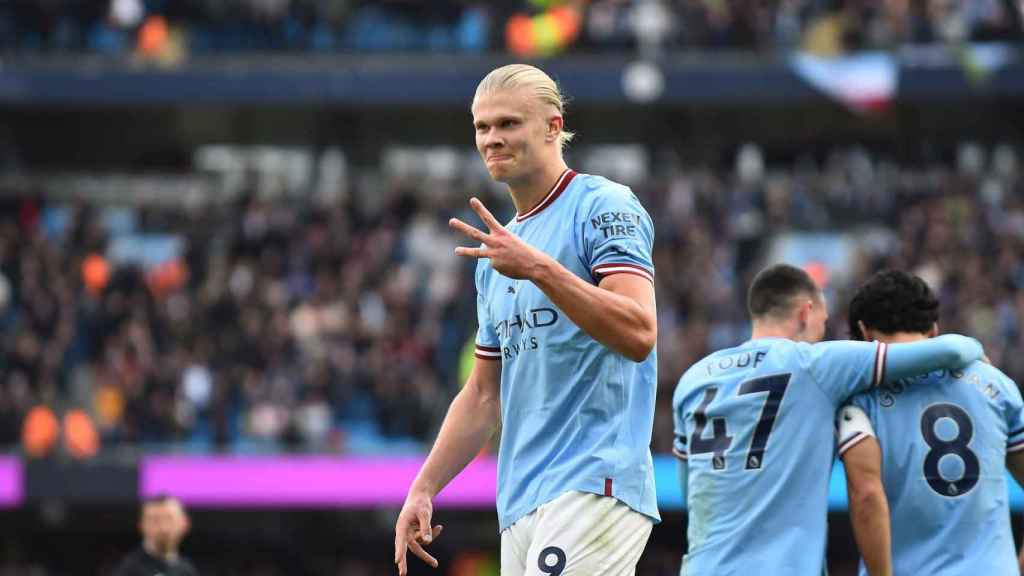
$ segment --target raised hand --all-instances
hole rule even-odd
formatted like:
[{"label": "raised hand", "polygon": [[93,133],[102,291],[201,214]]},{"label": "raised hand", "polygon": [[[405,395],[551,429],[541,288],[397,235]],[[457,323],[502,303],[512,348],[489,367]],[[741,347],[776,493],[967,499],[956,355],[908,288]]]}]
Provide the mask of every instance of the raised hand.
[{"label": "raised hand", "polygon": [[443,526],[439,525],[431,527],[432,504],[430,498],[425,495],[410,494],[405,503],[396,522],[395,535],[395,556],[394,560],[397,567],[399,576],[407,576],[407,550],[411,549],[413,553],[434,568],[438,568],[438,561],[424,550],[423,546],[428,545],[442,533]]},{"label": "raised hand", "polygon": [[550,257],[527,244],[500,224],[480,200],[474,197],[470,199],[470,206],[480,217],[488,228],[488,234],[456,218],[450,220],[448,225],[483,245],[477,248],[463,247],[456,248],[455,253],[461,256],[490,259],[492,267],[504,276],[515,279],[531,279],[541,264]]}]

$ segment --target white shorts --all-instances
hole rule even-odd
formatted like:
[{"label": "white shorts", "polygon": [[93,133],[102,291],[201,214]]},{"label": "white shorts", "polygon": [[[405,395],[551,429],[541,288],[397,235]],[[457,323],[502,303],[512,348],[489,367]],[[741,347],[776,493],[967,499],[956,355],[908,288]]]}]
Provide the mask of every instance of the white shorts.
[{"label": "white shorts", "polygon": [[653,527],[653,521],[612,497],[573,491],[562,495],[519,520],[501,533],[501,576],[632,576]]}]

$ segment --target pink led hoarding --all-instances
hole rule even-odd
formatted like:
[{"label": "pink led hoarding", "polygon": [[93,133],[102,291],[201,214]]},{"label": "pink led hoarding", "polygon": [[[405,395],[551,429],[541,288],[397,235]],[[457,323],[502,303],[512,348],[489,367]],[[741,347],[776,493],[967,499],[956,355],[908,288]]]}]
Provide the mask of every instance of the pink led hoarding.
[{"label": "pink led hoarding", "polygon": [[23,496],[22,464],[17,457],[9,456],[0,456],[0,508],[13,507],[17,507],[21,503]]},{"label": "pink led hoarding", "polygon": [[[350,457],[336,458],[321,456],[262,457],[258,456],[148,456],[143,459],[140,468],[140,492],[143,497],[164,493],[175,495],[189,505],[215,507],[355,507],[400,506],[412,481],[423,461],[423,457]],[[435,503],[440,507],[478,507],[494,505],[496,486],[496,459],[479,457],[441,493]]]}]

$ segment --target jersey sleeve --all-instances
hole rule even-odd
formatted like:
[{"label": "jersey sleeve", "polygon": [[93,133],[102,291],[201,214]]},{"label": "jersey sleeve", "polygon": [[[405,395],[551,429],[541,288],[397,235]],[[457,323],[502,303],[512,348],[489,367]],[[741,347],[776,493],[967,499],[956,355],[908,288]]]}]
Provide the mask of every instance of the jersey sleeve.
[{"label": "jersey sleeve", "polygon": [[484,292],[484,287],[482,267],[483,261],[478,266],[476,277],[477,301],[477,311],[478,327],[475,342],[474,356],[478,359],[501,361],[500,341],[494,323],[491,321]]},{"label": "jersey sleeve", "polygon": [[935,370],[960,368],[983,357],[981,345],[974,338],[950,334],[913,342],[892,344],[845,341],[830,342],[813,345],[807,359],[810,365],[810,370],[819,386],[838,403],[849,396],[889,381],[925,374]]},{"label": "jersey sleeve", "polygon": [[837,413],[836,424],[838,447],[838,454],[841,458],[845,452],[865,439],[876,435],[865,406],[868,401],[863,393],[851,399],[850,403],[840,408]]},{"label": "jersey sleeve", "polygon": [[949,334],[912,342],[892,344],[888,346],[882,376],[884,382],[925,374],[936,370],[962,368],[983,357],[983,350],[980,343],[976,339],[954,334]]},{"label": "jersey sleeve", "polygon": [[580,204],[584,207],[577,216],[577,249],[581,259],[596,283],[608,276],[623,273],[636,275],[654,282],[654,269],[652,255],[654,232],[652,220],[633,193],[627,188],[615,185],[593,189],[594,201]]},{"label": "jersey sleeve", "polygon": [[1024,450],[1024,403],[1017,385],[1011,381],[1007,386],[1008,393],[1006,394],[1004,402],[1004,413],[1007,425],[1007,453],[1018,452]]},{"label": "jersey sleeve", "polygon": [[684,378],[681,378],[677,386],[677,390],[673,398],[673,413],[674,437],[672,450],[673,454],[683,462],[687,462],[688,458],[688,435],[684,416],[685,412],[684,398],[681,394],[685,384]]},{"label": "jersey sleeve", "polygon": [[834,341],[810,345],[803,345],[799,348],[813,379],[822,390],[837,406],[850,396],[877,386],[885,378],[885,364],[888,345],[875,342]]},{"label": "jersey sleeve", "polygon": [[672,451],[675,456],[684,462],[688,460],[687,434],[685,428],[681,415],[676,415],[674,419],[675,423],[674,438]]}]

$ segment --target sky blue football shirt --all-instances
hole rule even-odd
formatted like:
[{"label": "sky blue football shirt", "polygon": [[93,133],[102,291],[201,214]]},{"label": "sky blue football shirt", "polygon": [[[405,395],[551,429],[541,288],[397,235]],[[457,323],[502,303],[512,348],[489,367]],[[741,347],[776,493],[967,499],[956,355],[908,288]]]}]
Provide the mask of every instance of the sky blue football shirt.
[{"label": "sky blue football shirt", "polygon": [[921,343],[888,345],[876,343],[841,341],[811,345],[778,338],[761,338],[712,354],[694,365],[681,377],[673,399],[676,439],[673,451],[687,463],[688,549],[681,572],[686,576],[748,576],[752,574],[821,575],[824,569],[828,489],[834,454],[834,413],[847,397],[885,381],[945,366],[957,367],[981,357],[981,345],[971,338],[951,335]]},{"label": "sky blue football shirt", "polygon": [[[893,566],[895,575],[940,574],[1014,575],[1019,573],[1011,526],[1005,460],[1008,452],[1024,450],[1024,404],[1016,384],[994,367],[978,361],[964,370],[946,370],[890,383],[877,390],[855,396],[850,403],[866,412],[871,425],[867,431],[844,425],[843,411],[839,411],[840,449],[843,453],[867,435],[877,435],[882,451],[882,479],[889,502],[892,525]],[[868,574],[862,564],[860,574]]]},{"label": "sky blue football shirt", "polygon": [[[656,351],[638,364],[592,339],[530,281],[509,279],[494,270],[487,259],[479,260],[476,275],[478,323],[476,358],[501,362],[501,404],[502,426],[499,454],[497,506],[501,530],[565,492],[575,490],[611,496],[652,519],[659,521],[650,448],[656,388]],[[598,176],[565,171],[545,199],[507,225],[507,230],[549,255],[574,274],[595,285],[607,275],[629,273],[654,281],[652,260],[653,226],[648,214],[628,188]]]}]

